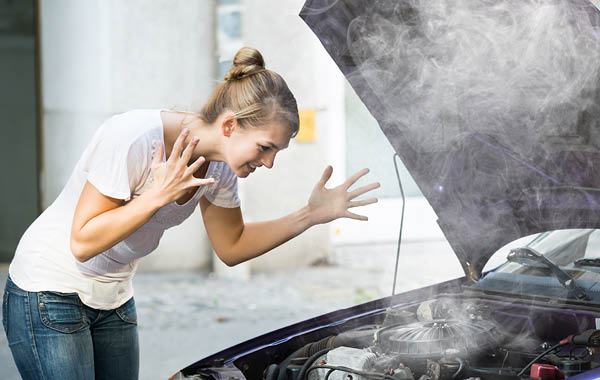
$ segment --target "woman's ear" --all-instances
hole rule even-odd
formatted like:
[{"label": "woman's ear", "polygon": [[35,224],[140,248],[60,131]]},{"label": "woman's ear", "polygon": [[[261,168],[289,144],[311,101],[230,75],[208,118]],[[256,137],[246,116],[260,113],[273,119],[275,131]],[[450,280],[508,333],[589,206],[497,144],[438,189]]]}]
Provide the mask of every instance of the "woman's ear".
[{"label": "woman's ear", "polygon": [[222,124],[221,122],[221,127],[223,135],[227,137],[230,137],[232,132],[237,128],[237,120],[234,114],[232,113],[228,113],[223,119]]}]

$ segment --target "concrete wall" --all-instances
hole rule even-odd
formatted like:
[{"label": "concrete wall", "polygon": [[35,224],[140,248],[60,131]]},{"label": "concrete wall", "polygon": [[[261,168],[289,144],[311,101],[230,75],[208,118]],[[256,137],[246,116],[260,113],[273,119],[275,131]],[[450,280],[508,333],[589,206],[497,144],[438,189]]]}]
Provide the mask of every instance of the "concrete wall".
[{"label": "concrete wall", "polygon": [[15,249],[23,233],[39,213],[38,176],[37,89],[35,58],[36,53],[32,12],[33,2],[22,1],[17,3],[0,2],[0,13],[2,20],[0,24],[0,76],[0,112],[2,116],[2,129],[0,143],[0,171],[2,175],[2,186],[0,186],[0,249],[0,262],[10,262],[15,253]]},{"label": "concrete wall", "polygon": [[[334,165],[334,174],[328,185],[339,184],[344,178],[344,120],[343,75],[331,60],[318,40],[298,15],[304,0],[247,0],[242,2],[244,8],[242,16],[243,38],[245,44],[259,49],[265,58],[266,66],[282,75],[297,99],[299,108],[317,109],[315,142],[307,143],[291,142],[289,148],[278,154],[273,169],[261,168],[241,183],[244,194],[242,207],[246,221],[262,220],[280,217],[304,206],[314,185],[328,164]],[[304,265],[330,255],[330,225],[315,226],[298,237],[250,263],[253,271],[269,270]]]},{"label": "concrete wall", "polygon": [[[172,108],[194,110],[199,108],[214,86],[215,59],[213,18],[214,2],[210,0],[197,1],[191,0],[126,0],[54,0],[40,2],[41,27],[42,100],[43,104],[41,190],[43,208],[47,207],[57,196],[94,131],[108,116],[135,108]],[[211,250],[198,212],[178,228],[167,231],[157,251],[141,262],[140,269],[153,270],[192,268],[208,265]]]}]

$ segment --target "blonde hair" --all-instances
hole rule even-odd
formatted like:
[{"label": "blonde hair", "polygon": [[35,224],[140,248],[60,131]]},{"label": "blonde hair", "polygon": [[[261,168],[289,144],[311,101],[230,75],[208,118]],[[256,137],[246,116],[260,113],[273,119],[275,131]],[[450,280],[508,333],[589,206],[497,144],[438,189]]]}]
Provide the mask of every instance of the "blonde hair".
[{"label": "blonde hair", "polygon": [[214,122],[224,111],[229,110],[235,114],[238,124],[241,128],[252,127],[261,127],[272,121],[281,122],[290,129],[292,137],[297,134],[299,127],[299,120],[297,104],[295,99],[283,78],[278,74],[265,68],[264,59],[259,51],[250,47],[242,47],[235,55],[231,69],[224,77],[224,81],[217,86],[199,114],[200,118],[208,123]]}]

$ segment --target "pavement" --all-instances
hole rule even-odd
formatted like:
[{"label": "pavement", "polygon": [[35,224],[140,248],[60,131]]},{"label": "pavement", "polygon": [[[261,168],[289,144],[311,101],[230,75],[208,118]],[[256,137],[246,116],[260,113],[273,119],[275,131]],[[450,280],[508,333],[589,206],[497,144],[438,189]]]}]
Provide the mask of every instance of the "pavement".
[{"label": "pavement", "polygon": [[[316,265],[288,270],[253,274],[249,280],[221,277],[208,272],[137,273],[134,279],[135,296],[137,308],[140,345],[140,379],[166,379],[179,370],[211,354],[269,331],[335,310],[391,295],[393,281],[396,251],[396,244],[379,244],[375,245],[336,247],[329,262],[321,262]],[[396,293],[462,276],[460,265],[445,241],[403,243]],[[0,379],[19,379],[4,333],[0,333]],[[8,266],[1,266],[0,271],[0,283],[4,285]]]}]

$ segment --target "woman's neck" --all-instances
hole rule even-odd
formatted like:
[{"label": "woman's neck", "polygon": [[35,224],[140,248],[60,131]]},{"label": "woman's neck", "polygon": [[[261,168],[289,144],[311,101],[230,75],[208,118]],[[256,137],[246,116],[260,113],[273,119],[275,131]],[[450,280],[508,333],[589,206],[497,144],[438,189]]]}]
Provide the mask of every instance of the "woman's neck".
[{"label": "woman's neck", "polygon": [[205,157],[206,161],[224,161],[221,147],[222,141],[220,131],[216,123],[210,124],[205,122],[195,114],[172,111],[162,111],[161,116],[163,124],[166,158],[170,156],[175,142],[183,129],[188,128],[190,132],[183,145],[184,149],[193,137],[197,136],[199,141],[192,155],[192,162],[196,160],[199,156]]}]

